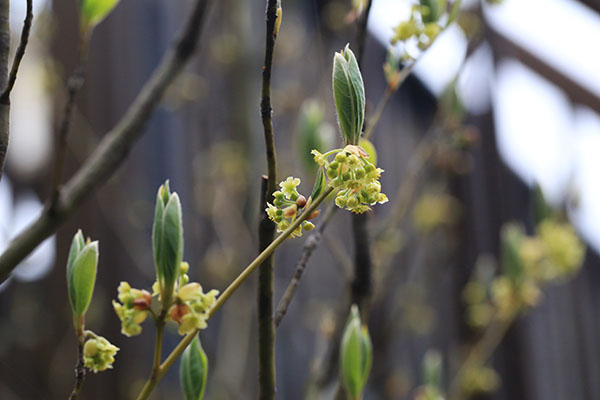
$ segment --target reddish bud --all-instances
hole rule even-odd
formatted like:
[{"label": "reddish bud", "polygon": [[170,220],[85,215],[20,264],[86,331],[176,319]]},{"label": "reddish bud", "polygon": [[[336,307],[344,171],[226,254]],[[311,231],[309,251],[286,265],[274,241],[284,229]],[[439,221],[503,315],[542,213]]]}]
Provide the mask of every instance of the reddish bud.
[{"label": "reddish bud", "polygon": [[137,297],[139,298],[134,299],[133,305],[136,310],[144,311],[150,308],[152,302],[152,298],[151,294],[147,291],[146,290],[142,290],[142,297]]},{"label": "reddish bud", "polygon": [[177,304],[173,306],[172,307],[170,311],[170,316],[173,321],[181,325],[181,321],[183,317],[184,316],[189,312],[189,308],[187,305],[183,304]]},{"label": "reddish bud", "polygon": [[307,202],[306,198],[302,195],[300,195],[297,200],[296,203],[296,204],[298,208],[304,208]]}]

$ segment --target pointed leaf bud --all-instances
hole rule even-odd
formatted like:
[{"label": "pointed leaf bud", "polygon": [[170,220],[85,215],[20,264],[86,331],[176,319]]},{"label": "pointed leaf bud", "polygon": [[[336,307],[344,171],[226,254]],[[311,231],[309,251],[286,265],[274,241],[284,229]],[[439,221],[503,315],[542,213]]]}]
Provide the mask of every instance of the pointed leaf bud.
[{"label": "pointed leaf bud", "polygon": [[333,74],[332,79],[334,96],[337,112],[340,127],[345,144],[358,144],[364,122],[365,108],[365,96],[364,85],[359,67],[356,59],[348,44],[341,52],[335,54],[333,64]]},{"label": "pointed leaf bud", "polygon": [[175,283],[178,277],[183,256],[183,237],[182,214],[180,201],[177,193],[170,194],[168,180],[159,190],[157,196],[153,229],[153,247],[154,257],[161,300],[165,304],[170,304],[171,299]]},{"label": "pointed leaf bud", "polygon": [[184,352],[182,356],[179,373],[180,383],[184,396],[184,400],[203,400],[207,379],[208,365],[208,359],[201,345],[198,337],[196,336]]},{"label": "pointed leaf bud", "polygon": [[81,230],[79,230],[74,237],[71,246],[67,262],[67,283],[69,299],[73,311],[75,327],[78,332],[81,332],[83,323],[83,317],[91,301],[95,283],[98,259],[99,254],[97,241],[85,243]]},{"label": "pointed leaf bud", "polygon": [[351,311],[342,339],[340,353],[340,360],[341,378],[342,384],[347,394],[351,400],[357,400],[362,398],[362,393],[370,372],[372,360],[372,344],[366,326],[361,324],[359,312],[357,306],[353,305]]}]

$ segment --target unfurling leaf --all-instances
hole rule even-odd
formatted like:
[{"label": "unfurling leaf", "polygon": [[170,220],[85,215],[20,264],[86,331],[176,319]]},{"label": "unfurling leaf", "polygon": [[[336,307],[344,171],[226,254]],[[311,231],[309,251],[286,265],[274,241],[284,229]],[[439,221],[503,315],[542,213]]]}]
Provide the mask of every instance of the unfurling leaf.
[{"label": "unfurling leaf", "polygon": [[339,124],[345,145],[350,144],[357,145],[359,141],[364,121],[365,109],[365,96],[364,85],[359,67],[356,59],[348,44],[345,48],[334,56],[332,81],[334,97],[337,111]]},{"label": "unfurling leaf", "polygon": [[322,193],[326,186],[326,182],[324,173],[323,172],[323,168],[318,168],[311,196],[310,196],[313,200],[315,199]]},{"label": "unfurling leaf", "polygon": [[362,393],[365,385],[368,379],[372,361],[372,346],[368,331],[366,326],[361,324],[360,316],[357,306],[353,305],[351,311],[342,339],[340,353],[340,358],[341,378],[342,384],[347,394],[351,400],[357,400],[362,398]]},{"label": "unfurling leaf", "polygon": [[161,299],[164,304],[170,304],[171,298],[178,275],[183,256],[183,238],[182,215],[180,200],[176,193],[171,194],[168,181],[158,189],[152,237],[153,241],[153,246],[154,258]]},{"label": "unfurling leaf", "polygon": [[72,309],[76,326],[77,329],[82,317],[85,313],[90,304],[94,288],[99,254],[98,249],[98,242],[85,241],[81,229],[74,235],[67,262],[67,283],[69,299]]},{"label": "unfurling leaf", "polygon": [[82,31],[86,32],[93,28],[101,22],[116,6],[120,0],[80,0],[80,19]]},{"label": "unfurling leaf", "polygon": [[182,356],[179,373],[180,379],[180,383],[184,396],[184,400],[201,400],[204,396],[206,386],[208,367],[208,362],[206,354],[202,348],[198,337],[195,337],[191,344],[187,347]]}]

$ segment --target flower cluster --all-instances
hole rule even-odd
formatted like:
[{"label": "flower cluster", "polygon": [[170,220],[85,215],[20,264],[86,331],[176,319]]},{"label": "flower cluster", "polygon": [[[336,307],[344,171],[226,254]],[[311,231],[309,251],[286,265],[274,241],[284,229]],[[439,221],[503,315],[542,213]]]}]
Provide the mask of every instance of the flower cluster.
[{"label": "flower cluster", "polygon": [[[368,161],[369,155],[362,147],[354,145],[348,145],[343,149],[338,149],[322,154],[316,150],[312,152],[317,163],[325,169],[325,174],[330,180],[329,185],[339,190],[336,196],[335,202],[338,207],[357,213],[363,213],[371,209],[368,205],[382,204],[388,201],[387,196],[381,192],[381,186],[379,179],[383,170],[376,167]],[[330,162],[328,158],[335,154],[334,160]]]},{"label": "flower cluster", "polygon": [[116,313],[121,321],[122,325],[122,333],[129,337],[137,335],[141,333],[142,329],[140,324],[145,320],[152,301],[152,296],[148,291],[133,288],[126,282],[121,282],[118,288],[118,298],[121,303],[114,301],[112,303]]},{"label": "flower cluster", "polygon": [[214,290],[204,293],[202,287],[199,283],[193,282],[179,287],[175,299],[174,304],[170,307],[169,314],[170,318],[179,325],[178,331],[181,336],[192,332],[197,329],[204,329],[208,326],[206,322],[209,317],[209,313],[215,304],[218,291]]},{"label": "flower cluster", "polygon": [[84,366],[96,373],[107,369],[111,369],[114,361],[114,357],[119,349],[119,348],[113,345],[106,339],[104,337],[98,336],[88,331],[87,334],[92,337],[86,341],[84,345],[83,354]]},{"label": "flower cluster", "polygon": [[537,305],[542,298],[542,286],[548,283],[559,282],[572,276],[582,266],[585,250],[584,245],[577,236],[571,225],[551,216],[541,221],[537,227],[537,235],[527,236],[521,226],[514,224],[507,225],[502,231],[503,275],[484,279],[479,276],[469,282],[462,293],[467,306],[469,321],[475,327],[485,327],[494,315],[500,319],[507,320],[521,312]]},{"label": "flower cluster", "polygon": [[[299,178],[289,177],[279,184],[281,190],[274,192],[273,195],[274,199],[273,204],[267,203],[267,207],[266,211],[269,218],[277,224],[277,232],[284,232],[290,225],[294,223],[302,211],[303,208],[310,204],[311,198],[307,201],[305,197],[298,192],[297,188],[301,182]],[[308,231],[314,229],[314,224],[306,220],[295,230],[291,233],[291,237],[301,236],[303,228]],[[318,209],[310,215],[308,219],[312,219],[320,213]]]},{"label": "flower cluster", "polygon": [[[394,28],[394,36],[392,39],[392,45],[400,41],[406,44],[414,41],[420,50],[425,50],[432,44],[443,29],[443,25],[439,25],[440,18],[444,12],[444,8],[440,7],[438,0],[421,0],[419,5],[413,5],[411,16],[408,21],[403,21]],[[406,56],[410,57],[407,52]]]}]

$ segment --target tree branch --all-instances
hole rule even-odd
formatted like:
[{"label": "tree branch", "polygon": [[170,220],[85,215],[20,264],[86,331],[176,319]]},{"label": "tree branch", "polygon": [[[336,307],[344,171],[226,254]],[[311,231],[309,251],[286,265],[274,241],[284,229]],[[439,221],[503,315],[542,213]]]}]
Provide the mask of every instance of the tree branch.
[{"label": "tree branch", "polygon": [[315,251],[322,239],[323,233],[326,227],[337,209],[334,203],[332,203],[326,213],[318,228],[312,233],[308,237],[304,244],[302,254],[296,266],[294,274],[283,295],[279,302],[274,315],[274,321],[275,327],[278,327],[286,314],[289,306],[295,294],[312,253]]},{"label": "tree branch", "polygon": [[[85,163],[60,191],[56,205],[53,209],[46,208],[38,219],[30,225],[12,241],[0,258],[0,282],[5,281],[15,266],[58,228],[77,208],[93,189],[102,184],[122,163],[136,141],[141,135],[150,117],[160,102],[166,89],[181,72],[195,50],[200,34],[205,13],[210,0],[197,0],[186,22],[183,30],[174,44],[165,55],[150,78],[120,121],[103,139]],[[2,120],[0,109],[0,125]],[[2,20],[0,16],[0,28]]]},{"label": "tree branch", "polygon": [[83,353],[84,343],[84,336],[80,335],[78,338],[78,356],[77,363],[75,369],[75,383],[72,392],[69,397],[69,400],[78,400],[79,396],[85,377],[86,373],[84,365]]},{"label": "tree branch", "polygon": [[[9,0],[0,0],[0,87],[6,87],[7,83],[8,60],[10,47]],[[0,104],[0,179],[1,179],[9,141],[9,125],[10,103],[9,99],[5,98]]]},{"label": "tree branch", "polygon": [[4,90],[0,96],[0,103],[5,104],[3,103],[9,102],[10,94],[16,81],[19,68],[25,53],[29,38],[33,19],[33,0],[27,0],[26,13],[21,34],[20,42],[17,48],[9,75],[7,84]]},{"label": "tree branch", "polygon": [[55,158],[54,171],[48,209],[53,210],[58,200],[60,184],[62,178],[67,146],[67,138],[70,126],[73,111],[75,104],[76,95],[84,84],[85,77],[84,72],[87,46],[83,43],[81,51],[80,59],[77,66],[73,72],[69,77],[67,83],[67,100],[64,109],[58,132],[57,149]]},{"label": "tree branch", "polygon": [[[260,216],[259,225],[259,253],[267,248],[274,238],[275,232],[275,224],[269,220],[265,210],[267,201],[272,201],[272,194],[276,189],[276,156],[272,120],[271,93],[271,77],[273,56],[276,38],[277,0],[267,0],[266,11],[266,28],[264,65],[262,71],[262,96],[260,106],[261,116],[264,132],[268,177],[263,177],[261,188]],[[259,364],[259,400],[273,400],[275,396],[275,334],[273,322],[273,279],[274,271],[273,256],[271,255],[260,265],[259,270],[257,298],[258,312],[258,342]]]}]

